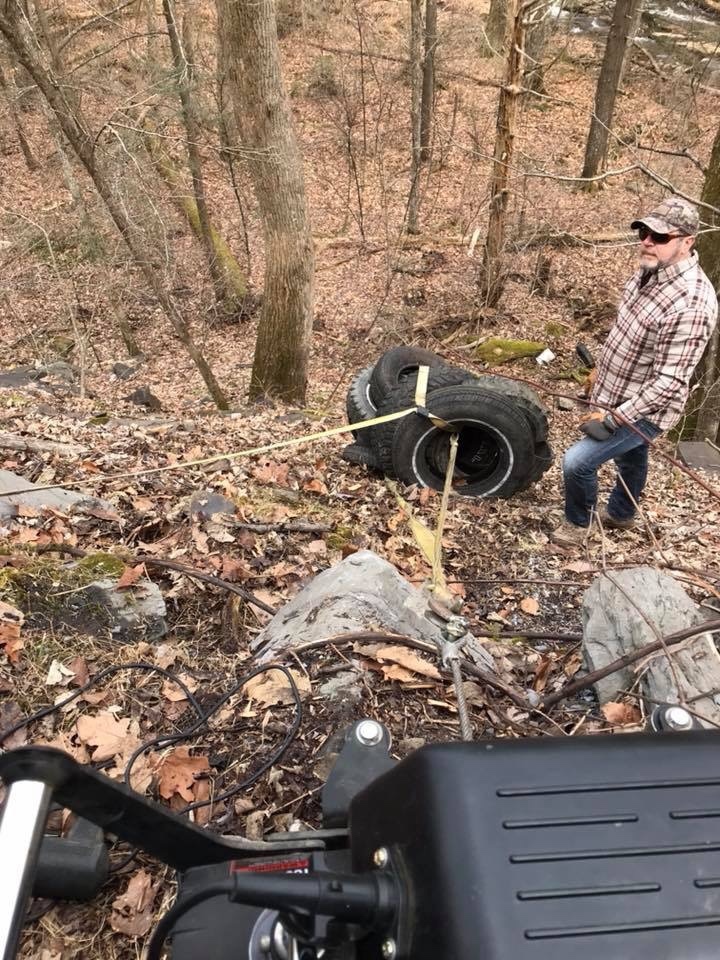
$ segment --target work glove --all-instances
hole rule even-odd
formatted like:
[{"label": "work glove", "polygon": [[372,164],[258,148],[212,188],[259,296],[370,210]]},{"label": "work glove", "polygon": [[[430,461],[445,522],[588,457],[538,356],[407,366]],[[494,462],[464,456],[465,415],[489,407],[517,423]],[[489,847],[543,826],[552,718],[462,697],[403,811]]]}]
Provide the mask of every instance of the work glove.
[{"label": "work glove", "polygon": [[610,438],[617,428],[617,424],[611,414],[605,414],[601,411],[595,411],[581,418],[579,429],[588,436],[597,441],[604,441]]}]

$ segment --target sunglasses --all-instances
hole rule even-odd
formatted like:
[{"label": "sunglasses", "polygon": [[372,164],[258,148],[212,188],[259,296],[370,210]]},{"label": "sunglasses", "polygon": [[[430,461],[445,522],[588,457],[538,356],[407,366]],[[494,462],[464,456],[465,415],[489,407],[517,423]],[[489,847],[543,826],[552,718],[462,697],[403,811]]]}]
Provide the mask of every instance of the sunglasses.
[{"label": "sunglasses", "polygon": [[644,226],[638,227],[639,240],[642,242],[649,238],[650,238],[654,245],[666,245],[670,240],[678,238],[682,236],[682,234],[666,234],[658,233]]}]

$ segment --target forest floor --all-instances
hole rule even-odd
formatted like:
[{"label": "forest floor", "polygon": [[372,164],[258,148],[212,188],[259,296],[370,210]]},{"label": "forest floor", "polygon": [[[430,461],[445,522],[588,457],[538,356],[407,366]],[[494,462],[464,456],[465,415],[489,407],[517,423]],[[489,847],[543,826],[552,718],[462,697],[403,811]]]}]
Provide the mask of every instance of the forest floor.
[{"label": "forest floor", "polygon": [[[472,233],[485,225],[495,119],[500,62],[477,56],[481,3],[458,1],[443,6],[434,156],[423,185],[422,233],[404,243],[402,227],[408,180],[407,90],[401,65],[378,55],[368,64],[361,110],[357,56],[331,54],[346,96],[311,96],[307,86],[323,50],[357,50],[357,31],[343,16],[288,32],[282,48],[304,157],[317,251],[316,317],[307,402],[302,409],[246,402],[257,321],[217,315],[199,249],[170,206],[163,212],[163,232],[177,298],[233,408],[228,416],[214,411],[198,375],[124,256],[84,182],[82,204],[72,204],[58,152],[38,103],[30,104],[21,119],[41,169],[28,173],[7,116],[2,116],[3,176],[0,181],[3,269],[0,335],[3,368],[54,361],[58,335],[77,340],[67,360],[82,371],[84,391],[0,388],[1,432],[80,446],[84,452],[71,456],[2,451],[0,465],[36,482],[86,490],[112,503],[112,515],[81,518],[56,511],[18,517],[3,530],[2,566],[19,567],[43,547],[115,552],[129,582],[151,576],[166,596],[169,632],[160,644],[119,644],[104,636],[84,636],[52,621],[28,623],[0,663],[0,730],[64,696],[106,668],[145,661],[180,674],[205,710],[254,666],[248,643],[270,616],[229,592],[135,559],[139,555],[175,561],[242,587],[277,609],[317,574],[357,550],[373,549],[419,586],[431,573],[393,494],[378,475],[340,459],[343,436],[199,467],[181,463],[301,436],[343,424],[346,389],[355,372],[397,342],[423,345],[478,373],[491,369],[473,359],[472,342],[491,335],[541,340],[557,355],[547,367],[523,359],[493,370],[532,383],[549,410],[555,464],[533,488],[508,500],[451,499],[443,540],[445,572],[474,633],[485,635],[500,677],[518,691],[557,690],[579,670],[582,594],[601,570],[646,564],[672,570],[699,603],[719,601],[720,487],[712,494],[673,462],[674,441],[663,437],[654,452],[641,522],[635,530],[598,532],[584,549],[562,551],[548,537],[562,515],[561,452],[576,439],[582,405],[560,410],[556,400],[577,394],[575,344],[580,339],[598,352],[635,255],[628,223],[664,195],[658,178],[697,198],[703,175],[683,151],[706,163],[717,124],[717,94],[694,88],[678,67],[661,69],[636,52],[617,104],[610,168],[627,170],[594,193],[580,191],[571,180],[580,170],[601,49],[592,41],[562,30],[552,42],[545,97],[525,99],[518,124],[507,286],[499,306],[491,310],[476,301],[482,239],[471,254]],[[415,673],[395,681],[369,651],[337,643],[289,661],[304,687],[300,730],[280,762],[245,792],[196,813],[197,823],[256,837],[296,822],[318,825],[323,746],[337,729],[364,715],[386,722],[399,757],[422,743],[459,737],[453,685]],[[119,776],[135,745],[191,723],[191,704],[165,676],[140,675],[129,668],[99,682],[74,702],[13,736],[11,744],[50,742]],[[273,689],[253,698],[242,687],[207,730],[182,747],[153,752],[133,784],[179,809],[242,782],[282,743],[295,710]],[[34,903],[22,956],[50,960],[90,957],[129,960],[173,895],[173,878],[141,855],[129,863],[122,849],[112,855],[119,868],[93,905]],[[589,733],[618,727],[588,695],[535,714],[476,682],[469,703],[476,737]],[[217,155],[208,149],[208,189],[216,222],[241,257],[243,242],[235,200]],[[234,501],[243,532],[192,518],[187,501],[198,490],[215,490]],[[126,382],[113,375],[112,365],[127,358],[109,306],[121,300],[146,357],[136,377]],[[404,9],[390,4],[367,28],[366,49],[391,53],[403,49]],[[359,703],[335,702],[318,688],[350,661],[365,671]],[[242,182],[254,289],[262,286],[261,230],[247,184]],[[440,497],[429,490],[407,494],[416,515],[434,527]],[[534,281],[539,254],[552,258],[551,289],[541,296]],[[163,408],[147,412],[125,398],[139,386],[149,387]],[[99,122],[109,111],[98,90],[87,94]],[[294,533],[287,525],[301,519],[316,532]],[[613,481],[609,468],[600,475],[603,497]],[[343,147],[350,116],[353,156]],[[622,722],[637,724],[639,713],[628,708]],[[178,469],[158,474],[142,471],[174,464]],[[255,533],[258,522],[277,528]]]}]

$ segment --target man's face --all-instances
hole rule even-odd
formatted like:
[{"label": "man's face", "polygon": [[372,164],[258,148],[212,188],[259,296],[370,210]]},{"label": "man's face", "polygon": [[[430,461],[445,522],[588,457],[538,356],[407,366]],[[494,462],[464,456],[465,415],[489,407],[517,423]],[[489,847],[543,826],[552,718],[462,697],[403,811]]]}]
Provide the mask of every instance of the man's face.
[{"label": "man's face", "polygon": [[682,235],[675,232],[661,235],[642,226],[639,230],[639,239],[640,249],[639,254],[641,267],[646,270],[653,271],[672,265],[686,258],[691,251],[695,237]]}]

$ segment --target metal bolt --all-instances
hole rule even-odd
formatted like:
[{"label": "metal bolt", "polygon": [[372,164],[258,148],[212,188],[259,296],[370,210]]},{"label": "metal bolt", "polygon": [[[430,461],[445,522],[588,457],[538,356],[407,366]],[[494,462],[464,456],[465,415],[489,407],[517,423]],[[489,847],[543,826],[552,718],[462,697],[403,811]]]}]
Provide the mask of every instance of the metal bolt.
[{"label": "metal bolt", "polygon": [[373,862],[376,867],[383,868],[387,865],[389,858],[388,850],[384,847],[380,847],[373,853]]},{"label": "metal bolt", "polygon": [[383,738],[383,728],[379,723],[373,720],[362,720],[356,728],[356,736],[360,743],[366,746],[374,746],[380,743]]},{"label": "metal bolt", "polygon": [[265,953],[269,953],[271,948],[272,942],[270,935],[264,933],[259,940],[259,945],[261,952]]},{"label": "metal bolt", "polygon": [[693,723],[692,716],[684,708],[677,706],[672,706],[665,712],[665,721],[670,728],[677,730],[683,730],[691,728]]},{"label": "metal bolt", "polygon": [[396,954],[397,949],[395,941],[391,938],[389,938],[383,941],[381,950],[384,960],[393,960]]}]

